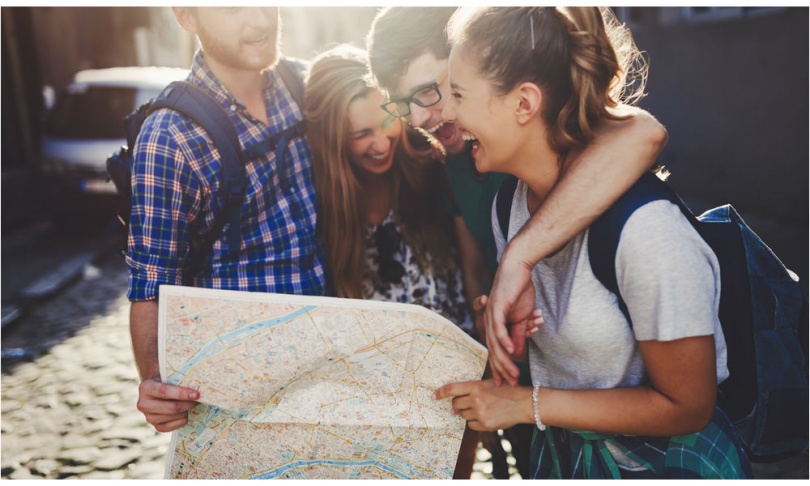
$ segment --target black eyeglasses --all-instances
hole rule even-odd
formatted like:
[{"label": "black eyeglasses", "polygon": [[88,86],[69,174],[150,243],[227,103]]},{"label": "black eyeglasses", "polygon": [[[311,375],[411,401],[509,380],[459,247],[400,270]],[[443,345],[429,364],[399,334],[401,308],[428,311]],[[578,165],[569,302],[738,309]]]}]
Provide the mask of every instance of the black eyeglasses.
[{"label": "black eyeglasses", "polygon": [[390,283],[400,283],[405,274],[405,270],[401,263],[392,258],[399,248],[401,243],[401,239],[393,221],[385,224],[378,226],[374,235],[378,257],[378,275],[383,282]]},{"label": "black eyeglasses", "polygon": [[435,82],[418,90],[409,97],[391,100],[380,105],[386,112],[395,117],[404,117],[410,115],[410,104],[414,103],[419,106],[424,108],[432,106],[438,103],[442,98],[438,83]]}]

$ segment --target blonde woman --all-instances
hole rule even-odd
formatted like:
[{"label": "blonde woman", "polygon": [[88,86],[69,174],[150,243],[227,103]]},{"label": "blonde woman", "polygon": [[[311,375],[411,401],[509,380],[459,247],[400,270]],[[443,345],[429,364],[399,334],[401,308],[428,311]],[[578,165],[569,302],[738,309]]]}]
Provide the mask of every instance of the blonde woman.
[{"label": "blonde woman", "polygon": [[[387,114],[380,106],[384,100],[383,93],[366,77],[367,65],[365,51],[343,45],[321,54],[313,62],[307,84],[305,99],[308,137],[313,154],[319,230],[325,253],[327,286],[331,294],[345,298],[360,298],[418,304],[440,313],[468,333],[473,334],[473,324],[464,295],[460,268],[456,260],[453,225],[446,206],[446,194],[441,183],[444,176],[442,167],[432,161],[432,150],[428,147],[421,153],[410,144],[409,133],[418,142],[425,138],[404,129],[400,120]],[[455,478],[469,478],[467,464],[472,464],[478,437],[468,429],[462,441]]]},{"label": "blonde woman", "polygon": [[308,138],[313,153],[319,230],[326,256],[328,285],[333,295],[346,298],[361,298],[419,304],[438,312],[466,331],[472,331],[472,324],[463,295],[460,271],[453,249],[453,227],[448,214],[444,209],[444,193],[440,184],[442,167],[430,162],[430,153],[420,153],[412,147],[400,120],[387,114],[379,105],[385,100],[380,90],[368,80],[365,52],[346,44],[323,53],[313,61],[307,83],[305,98]]}]

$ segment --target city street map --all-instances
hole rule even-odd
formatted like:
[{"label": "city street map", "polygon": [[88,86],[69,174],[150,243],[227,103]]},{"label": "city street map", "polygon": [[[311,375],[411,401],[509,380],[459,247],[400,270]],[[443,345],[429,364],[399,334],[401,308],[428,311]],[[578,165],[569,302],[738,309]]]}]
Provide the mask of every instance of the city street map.
[{"label": "city street map", "polygon": [[200,390],[200,405],[189,413],[189,424],[174,432],[167,459],[166,478],[236,479],[302,478],[311,479],[451,479],[465,425],[463,418],[452,414],[450,400],[433,401],[432,393],[445,383],[481,379],[487,359],[486,349],[442,316],[420,306],[372,301],[216,290],[162,285],[159,298],[159,345],[161,376],[165,382]]}]

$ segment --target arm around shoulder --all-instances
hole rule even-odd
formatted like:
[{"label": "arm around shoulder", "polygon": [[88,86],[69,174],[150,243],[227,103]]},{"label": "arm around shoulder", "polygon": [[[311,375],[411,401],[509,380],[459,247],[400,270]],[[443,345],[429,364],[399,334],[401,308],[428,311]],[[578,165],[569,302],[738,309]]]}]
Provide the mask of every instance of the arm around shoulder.
[{"label": "arm around shoulder", "polygon": [[571,154],[566,161],[557,184],[523,229],[512,239],[503,254],[507,262],[522,261],[531,266],[552,253],[592,223],[641,177],[646,172],[651,169],[667,142],[667,131],[649,112],[634,107],[622,107],[620,114],[628,117],[621,120],[604,120],[596,127],[593,140],[584,148]]}]

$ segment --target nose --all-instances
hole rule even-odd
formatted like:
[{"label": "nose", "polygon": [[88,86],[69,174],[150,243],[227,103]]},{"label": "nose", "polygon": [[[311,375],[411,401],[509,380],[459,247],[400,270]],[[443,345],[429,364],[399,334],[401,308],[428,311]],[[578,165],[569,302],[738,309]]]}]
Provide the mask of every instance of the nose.
[{"label": "nose", "polygon": [[452,101],[446,102],[441,114],[444,121],[455,121],[456,117],[455,103],[451,100]]},{"label": "nose", "polygon": [[389,150],[391,143],[391,139],[381,130],[376,130],[374,133],[374,138],[371,146],[374,151],[381,154],[386,152]]},{"label": "nose", "polygon": [[411,111],[409,117],[409,121],[412,126],[424,128],[424,126],[430,118],[430,113],[429,109],[419,106],[414,103],[411,103],[410,106]]}]

